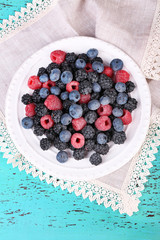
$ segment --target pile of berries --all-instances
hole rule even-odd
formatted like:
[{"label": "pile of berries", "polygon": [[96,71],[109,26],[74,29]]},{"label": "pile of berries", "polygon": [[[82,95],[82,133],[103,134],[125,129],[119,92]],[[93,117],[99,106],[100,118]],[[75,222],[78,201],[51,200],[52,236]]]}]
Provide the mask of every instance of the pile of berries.
[{"label": "pile of berries", "polygon": [[33,128],[33,133],[37,136],[46,135],[40,141],[40,146],[43,150],[47,150],[52,146],[56,147],[59,151],[56,158],[59,162],[63,163],[68,160],[68,154],[64,149],[71,149],[73,152],[73,157],[77,160],[83,159],[89,151],[94,151],[89,160],[93,165],[97,165],[101,163],[102,159],[101,155],[107,154],[109,150],[108,142],[112,141],[116,144],[123,144],[126,139],[124,129],[124,125],[129,125],[132,121],[132,117],[131,113],[137,106],[137,101],[128,94],[133,91],[135,87],[134,83],[129,81],[130,75],[127,71],[123,70],[123,62],[119,59],[113,59],[109,66],[105,66],[102,59],[98,55],[98,49],[89,49],[86,55],[84,53],[77,55],[73,52],[69,53],[59,50],[53,51],[50,55],[52,62],[46,68],[42,67],[38,71],[37,76],[31,76],[28,81],[28,87],[33,90],[32,96],[27,93],[22,96],[22,101],[25,106],[26,117],[22,119],[22,126],[26,129]]}]

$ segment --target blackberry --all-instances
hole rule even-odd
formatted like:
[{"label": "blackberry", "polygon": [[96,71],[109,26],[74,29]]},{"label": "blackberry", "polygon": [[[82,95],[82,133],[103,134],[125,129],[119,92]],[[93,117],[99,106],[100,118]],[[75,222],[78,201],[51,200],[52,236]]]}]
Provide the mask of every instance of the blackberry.
[{"label": "blackberry", "polygon": [[81,54],[79,54],[78,57],[79,59],[83,59],[86,63],[90,60],[89,59],[87,55],[88,54],[83,53]]},{"label": "blackberry", "polygon": [[87,152],[84,148],[79,148],[81,149],[75,149],[73,152],[73,156],[76,160],[80,160],[84,158],[85,158],[85,156]]},{"label": "blackberry", "polygon": [[37,136],[41,136],[45,133],[45,129],[40,125],[35,125],[34,128],[33,133]]},{"label": "blackberry", "polygon": [[95,144],[95,140],[93,139],[89,139],[85,141],[85,145],[84,148],[88,151],[94,150],[93,149]]},{"label": "blackberry", "polygon": [[56,110],[52,111],[52,112],[51,116],[54,121],[54,123],[59,123],[61,119],[61,117],[63,113],[63,111],[61,110]]},{"label": "blackberry", "polygon": [[111,78],[104,74],[101,74],[98,82],[100,84],[101,88],[105,90],[105,89],[109,89],[112,88],[113,84],[113,82]]},{"label": "blackberry", "polygon": [[52,144],[51,141],[46,138],[42,138],[40,141],[40,148],[41,146],[42,150],[44,150],[44,151],[49,149],[50,148]]},{"label": "blackberry", "polygon": [[68,128],[66,126],[61,124],[62,123],[58,123],[54,125],[53,128],[54,132],[57,134],[59,134],[62,130],[66,130]]},{"label": "blackberry", "polygon": [[24,94],[21,99],[22,103],[26,105],[33,102],[32,100],[32,96],[28,94]]},{"label": "blackberry", "polygon": [[46,130],[45,133],[46,136],[49,140],[54,141],[56,135],[54,130],[53,127],[51,128]]},{"label": "blackberry", "polygon": [[46,69],[44,67],[40,67],[42,68],[39,68],[37,75],[38,77],[39,75],[39,77],[45,73],[46,73]]},{"label": "blackberry", "polygon": [[110,130],[105,132],[104,132],[107,137],[107,143],[111,141],[112,137],[112,131]]},{"label": "blackberry", "polygon": [[83,110],[83,115],[87,113],[89,111],[88,106],[88,105],[84,103],[82,104],[81,105],[81,106]]},{"label": "blackberry", "polygon": [[98,93],[92,93],[91,96],[91,100],[96,99],[94,100],[98,100],[100,96],[100,94]]},{"label": "blackberry", "polygon": [[108,153],[109,149],[109,148],[108,144],[97,144],[99,143],[95,144],[94,149],[95,152],[100,154],[105,155]]},{"label": "blackberry", "polygon": [[87,125],[82,129],[82,133],[85,139],[93,139],[94,135],[95,137],[95,132],[94,128],[90,125]]},{"label": "blackberry", "polygon": [[67,71],[72,71],[72,69],[68,62],[65,61],[61,63],[61,70],[62,72]]},{"label": "blackberry", "polygon": [[55,68],[59,68],[59,65],[55,63],[53,63],[53,62],[49,64],[46,69],[47,73],[50,74],[51,73],[51,69],[52,70]]},{"label": "blackberry", "polygon": [[102,58],[98,57],[96,57],[92,59],[91,62],[92,63],[96,61],[103,63],[103,62]]},{"label": "blackberry", "polygon": [[39,94],[40,90],[41,89],[37,89],[36,91],[35,89],[32,95],[32,99],[34,103],[39,103],[43,100],[42,99]]},{"label": "blackberry", "polygon": [[88,111],[85,115],[85,117],[84,117],[87,123],[92,124],[96,121],[97,117],[97,113],[94,111]]},{"label": "blackberry", "polygon": [[60,137],[56,137],[54,140],[53,144],[55,145],[53,146],[59,150],[66,150],[64,149],[68,148],[68,144],[64,142],[61,142],[59,138]]},{"label": "blackberry", "polygon": [[41,117],[37,115],[35,115],[33,119],[33,126],[35,126],[40,125],[40,121]]},{"label": "blackberry", "polygon": [[129,111],[131,112],[135,109],[137,108],[137,100],[134,98],[129,97],[127,102],[128,103],[124,104],[124,108]]},{"label": "blackberry", "polygon": [[110,104],[113,104],[115,102],[117,95],[117,93],[115,89],[106,89],[103,94],[104,96],[108,96],[110,99]]},{"label": "blackberry", "polygon": [[127,81],[129,82],[126,82],[126,92],[128,93],[132,92],[135,88],[135,84],[131,81]]},{"label": "blackberry", "polygon": [[115,116],[111,114],[109,117],[111,121],[112,122],[116,117]]},{"label": "blackberry", "polygon": [[121,131],[123,132],[116,132],[116,131],[113,133],[112,140],[115,144],[123,144],[125,142],[126,138],[125,132]]},{"label": "blackberry", "polygon": [[72,144],[69,142],[68,144],[68,148],[72,151],[76,150],[76,148],[74,148]]},{"label": "blackberry", "polygon": [[112,108],[117,108],[115,107],[123,109],[124,108],[123,105],[121,105],[116,102],[115,101],[112,105]]},{"label": "blackberry", "polygon": [[102,162],[102,158],[99,153],[93,153],[90,157],[89,162],[90,160],[91,164],[97,166],[98,165]]},{"label": "blackberry", "polygon": [[99,78],[99,76],[97,72],[88,72],[88,80],[92,83],[98,82]]},{"label": "blackberry", "polygon": [[56,86],[60,88],[62,91],[66,90],[66,86],[61,80],[57,80],[59,81],[56,81]]},{"label": "blackberry", "polygon": [[80,69],[76,71],[75,74],[75,80],[79,82],[80,82],[86,79],[87,77],[87,73],[84,69]]},{"label": "blackberry", "polygon": [[35,110],[36,114],[41,117],[47,114],[48,113],[48,109],[46,107],[43,103],[40,103],[36,105]]},{"label": "blackberry", "polygon": [[69,100],[65,100],[63,103],[63,109],[67,111],[69,110],[69,108],[73,103],[73,101]]},{"label": "blackberry", "polygon": [[85,95],[91,93],[92,91],[92,84],[87,80],[82,81],[84,82],[80,82],[79,87],[79,91],[80,93]]},{"label": "blackberry", "polygon": [[77,133],[76,132],[72,126],[73,125],[68,125],[67,130],[71,132],[71,134]]},{"label": "blackberry", "polygon": [[71,53],[67,53],[65,58],[66,62],[70,63],[74,63],[76,61],[77,57],[77,55],[73,52]]}]

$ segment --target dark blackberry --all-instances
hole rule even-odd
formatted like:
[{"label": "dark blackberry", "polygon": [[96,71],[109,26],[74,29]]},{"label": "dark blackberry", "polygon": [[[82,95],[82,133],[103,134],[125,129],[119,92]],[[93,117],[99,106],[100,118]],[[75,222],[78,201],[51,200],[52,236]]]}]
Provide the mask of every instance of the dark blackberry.
[{"label": "dark blackberry", "polygon": [[44,151],[49,149],[52,145],[52,143],[49,139],[45,138],[42,138],[40,141],[40,148],[41,146],[42,150],[44,150]]},{"label": "dark blackberry", "polygon": [[94,111],[88,111],[85,115],[85,117],[84,117],[87,123],[92,124],[96,121],[97,117],[98,117],[96,112]]},{"label": "dark blackberry", "polygon": [[67,101],[66,99],[63,103],[63,109],[66,111],[68,111],[70,106],[73,104],[73,101],[67,99]]},{"label": "dark blackberry", "polygon": [[74,159],[79,160],[83,159],[83,157],[84,159],[87,152],[84,148],[79,148],[81,149],[76,149],[73,151],[73,155]]},{"label": "dark blackberry", "polygon": [[54,140],[53,144],[55,145],[53,146],[59,150],[66,150],[64,149],[68,148],[68,144],[64,142],[61,142],[59,138],[60,137],[56,137]]},{"label": "dark blackberry", "polygon": [[125,142],[126,138],[125,132],[121,131],[123,132],[118,132],[114,131],[112,138],[112,141],[116,144],[123,144]]},{"label": "dark blackberry", "polygon": [[39,75],[39,77],[45,73],[46,73],[46,69],[44,67],[40,67],[42,68],[39,68],[37,75],[38,77]]},{"label": "dark blackberry", "polygon": [[69,126],[68,124],[67,130],[71,132],[71,134],[77,133],[76,132],[71,124]]},{"label": "dark blackberry", "polygon": [[79,54],[78,57],[79,59],[83,59],[86,63],[90,60],[89,59],[87,55],[88,54],[83,53],[81,54]]},{"label": "dark blackberry", "polygon": [[92,91],[92,84],[87,80],[83,80],[85,81],[80,82],[79,87],[79,91],[80,93],[85,95],[91,93]]},{"label": "dark blackberry", "polygon": [[95,140],[93,139],[89,139],[85,141],[85,145],[84,148],[88,151],[94,150],[93,149],[95,144]]},{"label": "dark blackberry", "polygon": [[112,105],[112,108],[117,108],[115,107],[123,109],[124,108],[123,105],[121,105],[116,102],[115,101]]},{"label": "dark blackberry", "polygon": [[32,99],[34,103],[39,103],[43,100],[42,99],[39,94],[40,90],[41,89],[37,89],[36,91],[35,89],[32,95]]},{"label": "dark blackberry", "polygon": [[61,69],[62,73],[64,71],[72,71],[72,69],[68,62],[65,61],[61,63]]},{"label": "dark blackberry", "polygon": [[102,58],[98,57],[96,57],[92,59],[91,62],[92,63],[96,61],[103,63],[103,62]]},{"label": "dark blackberry", "polygon": [[33,133],[37,136],[41,136],[45,133],[45,129],[40,125],[35,125],[33,131]]},{"label": "dark blackberry", "polygon": [[109,89],[112,88],[113,84],[113,82],[111,78],[104,74],[101,74],[98,82],[100,84],[101,88],[105,90],[105,89]]},{"label": "dark blackberry", "polygon": [[87,125],[82,129],[82,133],[85,139],[93,139],[94,135],[95,137],[95,132],[94,128],[90,125]]},{"label": "dark blackberry", "polygon": [[32,96],[28,94],[24,94],[21,99],[22,103],[26,105],[33,102],[32,97]]},{"label": "dark blackberry", "polygon": [[40,125],[40,121],[41,117],[37,115],[35,115],[33,119],[33,126]]},{"label": "dark blackberry", "polygon": [[56,81],[56,86],[60,88],[62,91],[66,90],[66,86],[61,80],[57,80],[59,81]]},{"label": "dark blackberry", "polygon": [[62,123],[56,123],[58,124],[54,124],[53,129],[56,134],[59,134],[62,130],[66,130],[67,128],[67,126],[60,124]]},{"label": "dark blackberry", "polygon": [[117,95],[117,93],[115,89],[106,89],[103,94],[104,96],[108,96],[110,99],[110,104],[113,104],[115,102]]},{"label": "dark blackberry", "polygon": [[72,144],[69,142],[68,144],[68,148],[72,151],[76,150],[76,148],[74,148]]},{"label": "dark blackberry", "polygon": [[35,110],[36,114],[41,117],[49,113],[48,109],[46,107],[43,103],[40,103],[36,105]]},{"label": "dark blackberry", "polygon": [[92,93],[91,96],[91,100],[96,99],[94,100],[98,100],[100,98],[100,94],[98,93]]},{"label": "dark blackberry", "polygon": [[112,122],[116,117],[115,116],[111,114],[109,117],[111,121]]},{"label": "dark blackberry", "polygon": [[135,88],[135,84],[131,81],[127,81],[129,82],[126,82],[126,92],[128,93],[132,92]]},{"label": "dark blackberry", "polygon": [[111,141],[112,137],[112,131],[110,130],[105,132],[104,132],[107,137],[107,143]]},{"label": "dark blackberry", "polygon": [[91,163],[91,164],[96,166],[100,164],[102,162],[102,158],[99,153],[94,153],[90,156],[89,160]]},{"label": "dark blackberry", "polygon": [[98,82],[99,78],[99,76],[97,72],[88,72],[88,80],[92,83]]},{"label": "dark blackberry", "polygon": [[46,130],[45,133],[46,136],[49,140],[54,141],[54,140],[56,136],[55,132],[53,128],[54,127],[51,128]]},{"label": "dark blackberry", "polygon": [[137,108],[137,100],[134,98],[129,97],[127,102],[128,103],[124,104],[124,108],[129,111],[131,112],[135,109]]},{"label": "dark blackberry", "polygon": [[95,152],[100,154],[105,155],[108,153],[109,149],[109,148],[108,144],[97,144],[99,143],[95,144],[94,149]]},{"label": "dark blackberry", "polygon": [[67,53],[65,59],[68,63],[74,63],[76,61],[77,57],[77,55],[73,52],[69,53]]},{"label": "dark blackberry", "polygon": [[76,71],[75,74],[75,80],[79,82],[80,82],[86,79],[87,77],[87,73],[84,69],[80,69]]},{"label": "dark blackberry", "polygon": [[47,73],[50,74],[51,73],[51,69],[52,70],[55,68],[59,68],[61,67],[57,64],[52,62],[52,63],[49,64],[46,69]]},{"label": "dark blackberry", "polygon": [[81,106],[83,110],[83,115],[85,115],[89,110],[88,105],[84,103],[82,104],[81,105]]},{"label": "dark blackberry", "polygon": [[52,112],[51,116],[54,121],[54,123],[59,123],[62,115],[63,113],[63,111],[61,110],[56,110],[52,111]]}]

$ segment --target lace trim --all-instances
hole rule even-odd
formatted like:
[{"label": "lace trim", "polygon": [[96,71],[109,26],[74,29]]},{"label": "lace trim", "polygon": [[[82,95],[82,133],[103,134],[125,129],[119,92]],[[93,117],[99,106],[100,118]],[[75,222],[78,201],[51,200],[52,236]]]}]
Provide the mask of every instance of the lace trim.
[{"label": "lace trim", "polygon": [[148,133],[145,141],[139,153],[139,156],[134,158],[132,162],[132,166],[129,171],[124,185],[121,190],[112,187],[105,184],[105,185],[95,180],[90,182],[82,181],[66,181],[63,179],[58,179],[43,172],[39,170],[28,162],[27,159],[18,152],[7,131],[5,124],[0,114],[0,151],[4,153],[2,158],[7,158],[7,164],[11,163],[14,167],[18,167],[20,171],[25,170],[27,174],[32,174],[33,178],[38,176],[41,181],[45,180],[49,184],[53,184],[54,187],[60,186],[62,190],[67,189],[70,193],[74,192],[77,196],[82,195],[83,198],[89,198],[90,202],[95,201],[99,204],[104,204],[105,207],[111,207],[114,211],[118,209],[121,214],[126,213],[131,216],[133,213],[138,211],[139,198],[141,195],[140,191],[144,190],[144,183],[147,181],[146,176],[149,175],[149,170],[152,166],[152,162],[155,158],[154,154],[158,151],[156,147],[160,145],[160,139],[157,137],[160,136],[160,113],[157,112],[154,117],[150,125]]},{"label": "lace trim", "polygon": [[158,0],[157,1],[157,6],[154,17],[151,30],[150,33],[147,45],[143,59],[141,65],[142,70],[147,78],[156,80],[160,80],[160,1]]}]

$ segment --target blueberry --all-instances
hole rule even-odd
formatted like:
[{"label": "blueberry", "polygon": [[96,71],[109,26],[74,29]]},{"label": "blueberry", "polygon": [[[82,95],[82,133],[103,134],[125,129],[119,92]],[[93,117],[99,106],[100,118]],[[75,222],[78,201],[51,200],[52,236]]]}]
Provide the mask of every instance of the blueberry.
[{"label": "blueberry", "polygon": [[50,80],[54,82],[59,80],[61,72],[58,68],[54,68],[56,69],[51,70],[50,76]]},{"label": "blueberry", "polygon": [[69,109],[69,114],[75,119],[80,118],[82,116],[83,112],[83,110],[81,106],[77,104],[74,104],[70,106]]},{"label": "blueberry", "polygon": [[110,102],[110,98],[107,96],[102,96],[100,99],[100,104],[105,105],[109,104]]},{"label": "blueberry", "polygon": [[61,120],[61,124],[65,125],[69,125],[71,123],[72,119],[72,117],[67,113],[66,113],[62,115]]},{"label": "blueberry", "polygon": [[124,93],[120,93],[117,95],[117,99],[116,100],[118,104],[122,105],[126,103],[128,99],[128,94]]},{"label": "blueberry", "polygon": [[121,70],[123,67],[123,61],[120,59],[113,59],[110,64],[110,67],[115,71]]},{"label": "blueberry", "polygon": [[93,91],[96,92],[100,92],[101,91],[101,87],[98,83],[94,82],[96,83],[93,83]]},{"label": "blueberry", "polygon": [[121,117],[123,114],[123,110],[120,108],[116,107],[112,110],[112,114],[116,117]]},{"label": "blueberry", "polygon": [[59,137],[62,143],[63,142],[69,142],[69,141],[71,137],[71,132],[67,130],[64,130],[60,132]]},{"label": "blueberry", "polygon": [[68,71],[64,71],[61,75],[61,81],[65,84],[66,84],[72,81],[73,79],[73,77],[72,72]]},{"label": "blueberry", "polygon": [[107,142],[107,136],[103,133],[99,133],[97,136],[97,143],[102,144],[106,144]]},{"label": "blueberry", "polygon": [[115,130],[115,131],[120,132],[122,132],[124,128],[122,120],[118,118],[116,118],[112,121],[114,122],[112,123]]},{"label": "blueberry", "polygon": [[88,106],[89,109],[92,110],[97,110],[100,106],[100,102],[99,101],[94,99],[94,100],[89,101]]},{"label": "blueberry", "polygon": [[64,163],[68,160],[68,156],[67,152],[63,151],[59,151],[56,157],[57,161],[61,162],[59,163]]},{"label": "blueberry", "polygon": [[86,65],[86,63],[84,59],[77,59],[75,63],[76,68],[81,69],[85,67]]},{"label": "blueberry", "polygon": [[94,48],[90,49],[87,51],[87,56],[91,59],[95,58],[95,56],[96,58],[98,54],[98,50]]},{"label": "blueberry", "polygon": [[115,85],[115,89],[119,92],[125,92],[126,91],[126,87],[125,83],[119,82],[118,81]]},{"label": "blueberry", "polygon": [[28,129],[32,128],[33,124],[33,120],[29,117],[26,117],[22,119],[22,126],[26,129]]},{"label": "blueberry", "polygon": [[59,95],[61,91],[61,89],[59,87],[55,86],[54,86],[50,88],[51,93],[55,95]]},{"label": "blueberry", "polygon": [[62,92],[60,96],[62,100],[67,100],[69,96],[69,94],[66,90],[65,92]]},{"label": "blueberry", "polygon": [[69,99],[72,101],[76,102],[80,100],[80,94],[77,90],[73,90],[73,91],[69,93]]},{"label": "blueberry", "polygon": [[39,77],[40,82],[42,82],[43,83],[48,81],[49,79],[47,74],[45,73]]},{"label": "blueberry", "polygon": [[103,63],[96,61],[92,63],[92,66],[93,70],[94,70],[99,73],[102,73],[104,69],[104,67]]},{"label": "blueberry", "polygon": [[46,88],[41,88],[39,92],[40,97],[42,98],[46,98],[49,94],[49,90]]}]

